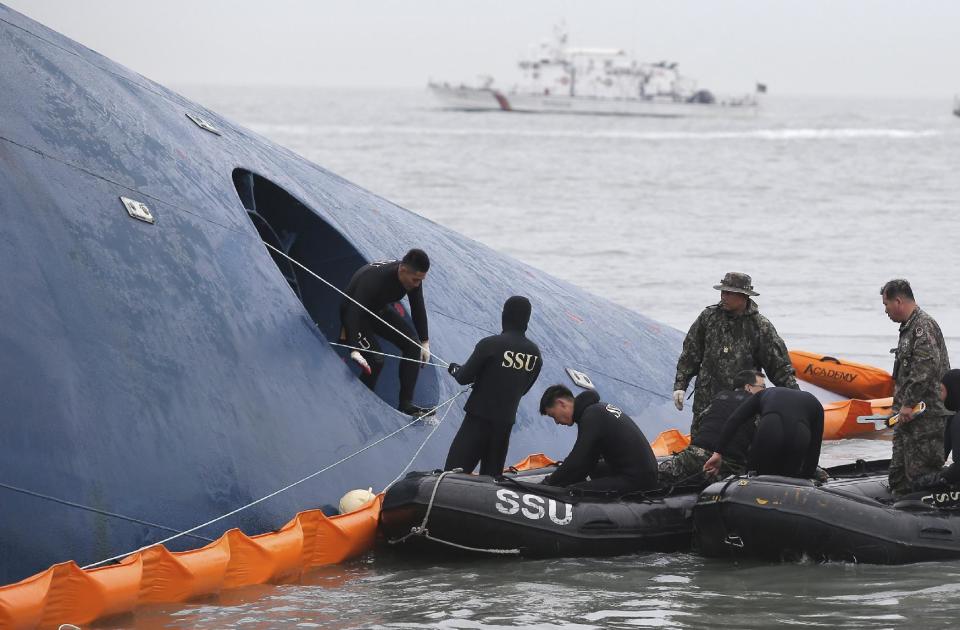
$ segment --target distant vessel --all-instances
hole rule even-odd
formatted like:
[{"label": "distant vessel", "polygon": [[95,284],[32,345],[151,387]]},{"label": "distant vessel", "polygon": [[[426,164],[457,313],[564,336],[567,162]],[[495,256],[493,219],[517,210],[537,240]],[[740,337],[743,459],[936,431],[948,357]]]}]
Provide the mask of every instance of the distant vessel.
[{"label": "distant vessel", "polygon": [[718,97],[708,90],[698,88],[696,82],[679,74],[676,62],[644,63],[632,58],[622,49],[570,47],[565,26],[561,24],[554,28],[554,39],[533,46],[530,55],[518,64],[524,76],[522,83],[506,90],[495,87],[493,76],[482,76],[479,85],[454,84],[429,81],[428,87],[446,107],[464,110],[501,110],[505,111],[654,116],[662,117],[751,115],[756,112],[759,104],[757,94],[766,92],[766,86],[758,83],[754,93],[736,97]]},{"label": "distant vessel", "polygon": [[960,95],[956,96],[955,95],[954,101],[953,114],[959,117],[960,117]]}]

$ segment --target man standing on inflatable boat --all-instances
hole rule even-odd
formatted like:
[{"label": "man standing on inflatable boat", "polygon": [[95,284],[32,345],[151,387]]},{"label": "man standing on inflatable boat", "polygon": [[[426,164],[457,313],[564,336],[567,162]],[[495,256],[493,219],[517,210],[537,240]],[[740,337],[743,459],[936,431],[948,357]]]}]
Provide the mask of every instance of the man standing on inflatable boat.
[{"label": "man standing on inflatable boat", "polygon": [[464,407],[466,414],[448,452],[444,470],[459,468],[469,474],[480,462],[480,475],[501,475],[505,463],[510,437],[520,400],[530,389],[538,377],[542,366],[539,347],[525,336],[531,313],[531,304],[527,298],[513,295],[504,304],[502,314],[502,334],[482,338],[464,365],[451,363],[448,370],[460,385],[473,384],[473,389]]},{"label": "man standing on inflatable boat", "polygon": [[[580,490],[607,491],[623,493],[657,488],[657,461],[649,442],[634,421],[618,407],[600,401],[598,393],[591,390],[583,392],[574,399],[572,392],[564,385],[551,385],[543,394],[540,403],[540,414],[552,417],[557,425],[568,426],[578,423],[578,435],[574,447],[558,468],[542,482],[547,485],[566,486]],[[602,458],[604,466],[597,466]]]},{"label": "man standing on inflatable boat", "polygon": [[[891,320],[900,324],[898,345],[895,351],[893,413],[899,413],[900,420],[894,427],[893,448],[889,473],[889,485],[895,496],[923,489],[939,476],[944,460],[944,431],[947,418],[951,415],[940,398],[941,380],[950,368],[948,353],[939,324],[916,304],[910,283],[903,279],[894,279],[886,283],[881,289],[882,302],[886,313]],[[914,416],[914,410],[922,401],[927,406],[922,415]]]},{"label": "man standing on inflatable boat", "polygon": [[759,295],[753,289],[751,276],[744,273],[730,272],[713,288],[721,291],[720,302],[703,310],[688,331],[678,361],[673,395],[674,403],[678,410],[682,410],[685,391],[691,380],[696,376],[691,434],[695,438],[699,433],[702,413],[719,392],[732,389],[735,376],[742,370],[763,370],[776,386],[799,389],[786,346],[771,322],[761,314],[751,297]]}]

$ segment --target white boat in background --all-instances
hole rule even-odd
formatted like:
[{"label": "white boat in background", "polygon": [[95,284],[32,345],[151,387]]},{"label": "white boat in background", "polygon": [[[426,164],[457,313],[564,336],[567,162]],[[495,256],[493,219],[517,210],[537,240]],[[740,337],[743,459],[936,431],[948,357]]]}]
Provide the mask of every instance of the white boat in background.
[{"label": "white boat in background", "polygon": [[629,115],[666,117],[752,115],[756,112],[759,104],[757,95],[766,91],[766,87],[758,83],[754,93],[732,98],[722,98],[705,89],[698,89],[696,82],[680,75],[675,62],[642,63],[632,58],[622,49],[570,47],[565,27],[560,25],[554,29],[554,39],[533,46],[529,57],[518,64],[523,74],[523,83],[508,89],[496,88],[492,77],[482,77],[479,85],[454,84],[429,81],[428,87],[446,107],[463,110],[497,110],[518,112]]}]

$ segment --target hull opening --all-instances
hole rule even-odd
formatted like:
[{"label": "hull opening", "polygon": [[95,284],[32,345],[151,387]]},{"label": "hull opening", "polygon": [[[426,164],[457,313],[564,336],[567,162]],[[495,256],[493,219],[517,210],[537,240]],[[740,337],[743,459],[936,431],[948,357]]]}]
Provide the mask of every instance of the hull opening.
[{"label": "hull opening", "polygon": [[[239,197],[261,239],[302,264],[342,290],[346,288],[353,273],[368,262],[344,236],[316,213],[277,184],[260,175],[238,168],[233,171],[233,180]],[[340,342],[341,329],[339,308],[342,298],[327,286],[287,259],[267,248],[278,269],[326,340],[335,343]],[[388,358],[376,388],[376,395],[392,406],[396,405],[399,393],[398,359]],[[439,399],[439,385],[436,370],[423,370],[418,380],[414,398],[422,404],[434,405]],[[393,305],[412,327],[412,317],[401,302]],[[402,352],[387,340],[381,340],[386,353],[398,355]],[[342,355],[350,352],[343,348]]]}]

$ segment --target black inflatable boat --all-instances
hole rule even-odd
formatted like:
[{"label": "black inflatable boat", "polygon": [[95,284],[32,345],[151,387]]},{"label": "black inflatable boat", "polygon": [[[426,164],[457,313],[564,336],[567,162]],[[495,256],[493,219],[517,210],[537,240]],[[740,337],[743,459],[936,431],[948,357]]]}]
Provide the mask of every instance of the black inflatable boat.
[{"label": "black inflatable boat", "polygon": [[412,473],[389,489],[383,500],[380,525],[381,536],[392,548],[422,552],[501,554],[540,557],[613,555],[644,550],[672,551],[689,549],[692,531],[692,509],[697,499],[697,488],[675,489],[669,492],[636,494],[620,498],[594,495],[578,495],[569,490],[540,485],[540,481],[551,468],[509,474],[501,478],[453,473]]},{"label": "black inflatable boat", "polygon": [[775,561],[791,561],[806,558],[821,561],[846,561],[881,564],[892,564],[960,558],[960,489],[930,491],[909,495],[895,502],[886,486],[888,461],[866,462],[830,469],[831,479],[819,486],[808,480],[773,476],[739,477],[715,483],[703,490],[694,509],[694,546],[704,555],[712,557],[750,557]]}]

